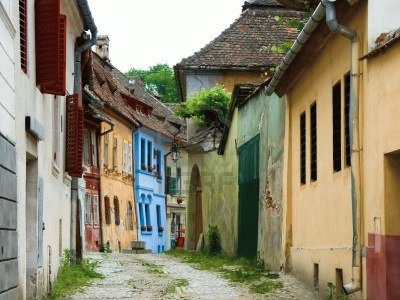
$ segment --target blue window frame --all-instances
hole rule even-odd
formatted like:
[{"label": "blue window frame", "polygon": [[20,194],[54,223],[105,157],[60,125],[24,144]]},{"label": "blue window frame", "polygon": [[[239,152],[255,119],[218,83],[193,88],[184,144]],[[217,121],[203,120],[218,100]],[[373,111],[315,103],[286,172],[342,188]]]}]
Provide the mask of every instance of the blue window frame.
[{"label": "blue window frame", "polygon": [[156,210],[157,222],[157,226],[159,229],[162,225],[161,216],[161,207],[160,205],[156,205]]},{"label": "blue window frame", "polygon": [[157,173],[160,174],[161,174],[161,151],[159,150],[157,150]]},{"label": "blue window frame", "polygon": [[152,143],[153,142],[149,141],[147,143],[147,163],[148,171],[151,172],[152,170]]},{"label": "blue window frame", "polygon": [[139,210],[140,222],[140,226],[145,226],[144,218],[143,209],[143,204],[141,203],[139,203]]},{"label": "blue window frame", "polygon": [[150,204],[145,204],[145,209],[146,221],[146,225],[149,226],[151,225],[150,212]]},{"label": "blue window frame", "polygon": [[147,169],[146,166],[146,144],[145,139],[142,138],[141,141],[141,170],[145,170]]}]

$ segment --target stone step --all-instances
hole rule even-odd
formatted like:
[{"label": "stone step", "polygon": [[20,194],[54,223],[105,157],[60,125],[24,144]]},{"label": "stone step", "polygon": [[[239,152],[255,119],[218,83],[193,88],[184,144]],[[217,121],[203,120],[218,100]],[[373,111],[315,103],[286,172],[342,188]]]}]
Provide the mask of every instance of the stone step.
[{"label": "stone step", "polygon": [[151,254],[152,252],[152,250],[145,249],[139,250],[128,249],[124,249],[123,248],[122,253],[127,254]]}]

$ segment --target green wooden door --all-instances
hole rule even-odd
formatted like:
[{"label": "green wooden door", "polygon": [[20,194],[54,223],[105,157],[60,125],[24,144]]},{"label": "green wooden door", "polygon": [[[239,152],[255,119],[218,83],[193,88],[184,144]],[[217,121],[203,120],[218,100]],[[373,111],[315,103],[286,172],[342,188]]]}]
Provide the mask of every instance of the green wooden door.
[{"label": "green wooden door", "polygon": [[252,258],[256,257],[257,253],[258,225],[259,201],[259,134],[257,136],[242,146],[238,149],[239,163],[239,209],[238,232],[238,255],[243,257]]}]

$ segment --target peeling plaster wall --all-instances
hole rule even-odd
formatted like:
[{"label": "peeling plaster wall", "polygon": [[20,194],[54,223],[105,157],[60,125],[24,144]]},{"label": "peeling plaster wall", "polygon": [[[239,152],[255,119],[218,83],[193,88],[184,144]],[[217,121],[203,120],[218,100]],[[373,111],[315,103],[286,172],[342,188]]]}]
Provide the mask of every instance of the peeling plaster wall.
[{"label": "peeling plaster wall", "polygon": [[258,242],[258,258],[264,261],[266,267],[275,270],[279,270],[282,264],[281,259],[282,229],[282,195],[283,173],[283,159],[285,128],[285,102],[274,95],[268,97],[261,91],[252,97],[246,105],[238,109],[238,148],[260,133],[260,153],[259,162],[260,178],[259,213]]},{"label": "peeling plaster wall", "polygon": [[[204,233],[207,233],[208,225],[217,225],[221,234],[221,240],[223,251],[229,255],[236,255],[237,251],[238,203],[238,160],[236,152],[237,120],[237,113],[236,111],[232,121],[232,124],[224,155],[220,157],[216,151],[210,152],[203,154],[189,154],[188,167],[189,175],[195,165],[197,165],[200,171],[202,191],[203,227]],[[190,193],[187,205],[187,236],[186,247],[190,249],[197,245],[197,241],[194,241],[195,209],[195,197]],[[190,190],[190,174],[188,179],[183,181],[187,190]]]}]

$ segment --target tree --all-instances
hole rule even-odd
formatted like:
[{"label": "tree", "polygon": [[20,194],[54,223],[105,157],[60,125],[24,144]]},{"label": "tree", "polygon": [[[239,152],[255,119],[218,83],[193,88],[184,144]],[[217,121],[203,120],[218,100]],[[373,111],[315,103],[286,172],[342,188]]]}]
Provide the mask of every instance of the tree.
[{"label": "tree", "polygon": [[157,93],[161,97],[161,101],[168,103],[178,102],[178,95],[174,76],[173,69],[166,64],[158,64],[147,69],[149,70],[131,68],[126,74],[129,78],[138,77],[143,81],[146,86],[147,90],[152,93]]},{"label": "tree", "polygon": [[220,85],[216,85],[216,87],[212,89],[204,89],[194,95],[185,102],[180,105],[177,111],[177,115],[184,118],[192,118],[199,124],[209,125],[214,122],[218,122],[221,125],[225,123],[229,107],[230,99],[230,94],[224,87]]}]

